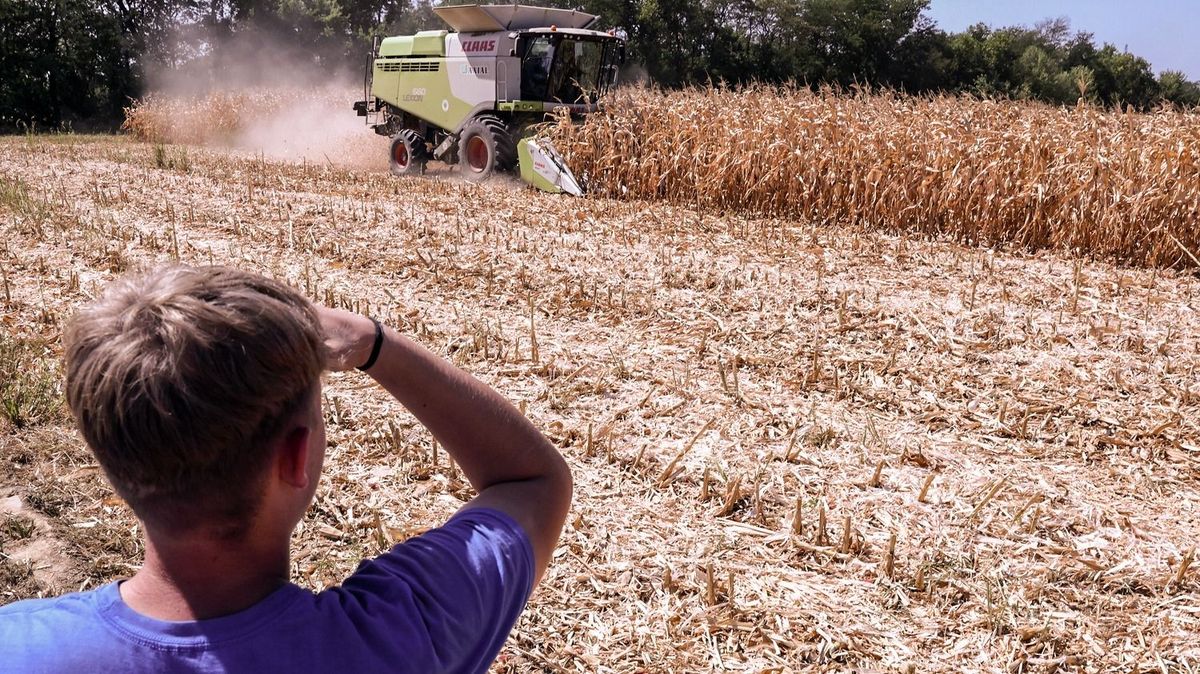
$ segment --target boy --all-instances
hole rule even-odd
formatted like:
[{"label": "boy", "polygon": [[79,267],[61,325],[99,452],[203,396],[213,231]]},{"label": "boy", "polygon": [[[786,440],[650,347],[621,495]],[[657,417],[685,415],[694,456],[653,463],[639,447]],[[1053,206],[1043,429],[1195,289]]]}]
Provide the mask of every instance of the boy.
[{"label": "boy", "polygon": [[[234,269],[171,267],[113,283],[103,298],[77,313],[65,333],[67,399],[79,428],[111,483],[143,523],[145,563],[133,577],[95,590],[0,607],[0,672],[479,672],[488,669],[548,563],[569,508],[572,486],[569,469],[551,444],[516,410],[491,389],[397,333],[364,316],[314,306],[285,284]],[[363,369],[421,421],[458,463],[479,495],[442,526],[363,563],[341,586],[314,594],[288,582],[289,538],[314,496],[325,453],[320,373]]]}]

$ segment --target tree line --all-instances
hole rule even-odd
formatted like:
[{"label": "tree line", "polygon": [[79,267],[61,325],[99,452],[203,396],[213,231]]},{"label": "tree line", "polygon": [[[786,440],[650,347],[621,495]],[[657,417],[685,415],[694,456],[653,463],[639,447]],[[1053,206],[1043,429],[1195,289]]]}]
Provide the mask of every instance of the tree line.
[{"label": "tree line", "polygon": [[[1074,105],[1081,98],[1091,103],[1147,110],[1165,103],[1189,108],[1200,104],[1200,85],[1176,70],[1155,75],[1148,61],[1111,44],[1098,44],[1090,32],[1073,32],[1067,19],[1048,20],[1033,26],[990,27],[981,23],[956,34],[942,30],[925,14],[930,0],[602,0],[589,1],[529,0],[533,4],[578,8],[601,15],[603,26],[624,28],[630,38],[630,62],[661,87],[758,82],[893,88],[915,93],[943,91]],[[227,82],[232,73],[253,73],[265,84],[294,82],[297,73],[342,73],[361,70],[373,37],[441,27],[428,0],[0,0],[0,130],[112,127],[120,121],[123,108],[161,81],[186,81],[199,88]]]}]

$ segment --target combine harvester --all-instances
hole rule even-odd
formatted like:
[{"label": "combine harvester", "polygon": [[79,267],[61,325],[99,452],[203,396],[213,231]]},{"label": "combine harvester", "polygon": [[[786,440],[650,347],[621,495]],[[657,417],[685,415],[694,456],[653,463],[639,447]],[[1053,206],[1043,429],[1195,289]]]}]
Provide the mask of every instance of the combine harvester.
[{"label": "combine harvester", "polygon": [[376,45],[364,88],[365,100],[356,102],[354,108],[378,134],[391,137],[390,162],[393,175],[421,174],[430,158],[459,166],[464,179],[481,182],[498,172],[518,170],[523,181],[545,191],[581,196],[584,190],[549,141],[527,137],[529,127],[560,111],[582,116],[598,109],[600,98],[616,84],[618,71],[625,57],[625,34],[587,30],[599,17],[572,10],[515,5],[461,5],[436,7],[432,10],[454,30],[421,31],[414,35],[387,37]]}]

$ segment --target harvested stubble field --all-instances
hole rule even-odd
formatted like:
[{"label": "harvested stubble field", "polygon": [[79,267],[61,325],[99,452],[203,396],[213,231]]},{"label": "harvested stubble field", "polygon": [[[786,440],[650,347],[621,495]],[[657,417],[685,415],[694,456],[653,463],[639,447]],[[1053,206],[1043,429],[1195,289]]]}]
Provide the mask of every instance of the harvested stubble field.
[{"label": "harvested stubble field", "polygon": [[[1114,266],[1048,254],[1014,254],[796,219],[747,218],[649,201],[571,200],[526,191],[339,168],[331,162],[288,163],[203,147],[158,147],[124,138],[63,136],[0,140],[0,320],[3,326],[0,509],[0,601],[95,585],[129,573],[139,560],[136,523],[103,482],[64,413],[58,376],[59,335],[71,310],[124,270],[167,261],[232,263],[289,280],[317,300],[378,315],[465,367],[515,401],[560,446],[576,475],[576,501],[554,563],[494,668],[497,672],[819,671],[1195,671],[1200,668],[1200,572],[1191,565],[1200,523],[1200,399],[1195,372],[1200,359],[1200,281],[1191,272]],[[355,373],[329,376],[325,404],[330,442],[327,475],[295,541],[293,578],[312,589],[339,581],[365,556],[441,521],[470,495],[460,475],[410,418]]]}]

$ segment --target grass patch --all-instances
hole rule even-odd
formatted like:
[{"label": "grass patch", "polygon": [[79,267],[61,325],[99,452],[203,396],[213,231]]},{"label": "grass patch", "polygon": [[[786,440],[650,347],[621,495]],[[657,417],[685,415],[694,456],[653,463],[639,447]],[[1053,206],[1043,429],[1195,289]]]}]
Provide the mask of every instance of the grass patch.
[{"label": "grass patch", "polygon": [[161,143],[156,143],[153,149],[153,163],[158,168],[169,170],[178,170],[184,172],[190,172],[191,168],[191,163],[186,148],[179,148],[173,149]]},{"label": "grass patch", "polygon": [[30,196],[27,184],[19,177],[0,173],[0,205],[17,213],[24,214],[31,212],[34,208],[34,202]]},{"label": "grass patch", "polygon": [[0,425],[19,430],[66,418],[66,409],[56,359],[50,357],[44,342],[5,335],[0,335]]},{"label": "grass patch", "polygon": [[110,143],[116,140],[120,140],[121,136],[113,134],[97,133],[86,133],[61,132],[57,133],[51,133],[39,134],[35,136],[38,141],[54,144],[66,145]]},{"label": "grass patch", "polygon": [[29,506],[51,518],[57,518],[63,516],[65,512],[76,506],[76,502],[55,480],[51,478],[34,485],[25,499]]},{"label": "grass patch", "polygon": [[0,554],[0,604],[39,596],[42,588],[34,576],[33,563],[29,561],[17,560]]},{"label": "grass patch", "polygon": [[[18,176],[0,172],[0,212],[9,211],[19,216],[18,229],[28,234],[33,234],[40,237],[45,236],[42,227],[51,217],[51,206],[42,198],[36,196],[28,183]],[[10,301],[7,275],[5,273],[3,295],[6,302]]]},{"label": "grass patch", "polygon": [[7,514],[0,522],[0,545],[4,542],[11,541],[25,540],[31,538],[36,531],[36,524],[32,519],[24,516],[13,514]]},{"label": "grass patch", "polygon": [[82,562],[80,567],[84,576],[98,586],[130,575],[130,563],[142,559],[143,551],[140,540],[132,530],[133,520],[124,518],[116,518],[89,528],[73,528],[66,530],[65,537],[69,547],[69,557]]}]

